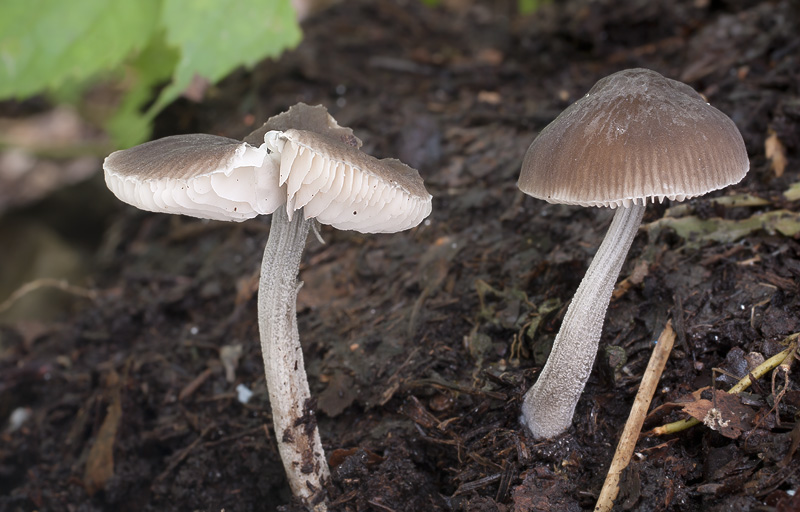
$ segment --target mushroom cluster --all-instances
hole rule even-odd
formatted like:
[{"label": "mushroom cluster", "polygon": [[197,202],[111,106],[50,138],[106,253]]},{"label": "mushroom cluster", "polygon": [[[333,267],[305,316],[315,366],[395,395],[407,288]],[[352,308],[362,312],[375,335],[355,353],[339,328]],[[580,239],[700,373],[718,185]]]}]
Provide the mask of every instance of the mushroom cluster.
[{"label": "mushroom cluster", "polygon": [[[164,138],[109,155],[104,164],[106,183],[118,198],[141,209],[213,219],[238,221],[272,213],[272,223],[262,262],[258,299],[258,316],[262,350],[277,443],[292,491],[309,508],[320,511],[327,508],[323,486],[329,474],[312,406],[296,321],[297,275],[307,236],[314,221],[367,233],[394,232],[414,227],[431,213],[431,197],[417,171],[393,159],[378,160],[360,151],[361,143],[348,128],[340,127],[324,108],[300,104],[273,118],[242,141],[209,135],[184,135]],[[684,200],[739,182],[750,168],[744,142],[734,123],[691,88],[647,69],[629,69],[606,77],[547,126],[532,143],[524,159],[518,186],[523,192],[552,203],[616,208],[610,227],[568,309],[548,360],[533,387],[525,394],[521,420],[535,439],[554,437],[569,428],[576,405],[592,369],[613,288],[642,219],[647,201]]]},{"label": "mushroom cluster", "polygon": [[277,444],[292,492],[310,509],[321,511],[327,509],[323,484],[330,475],[315,420],[296,321],[297,274],[306,240],[313,221],[367,233],[389,233],[413,228],[431,213],[431,197],[417,171],[393,159],[379,160],[360,151],[361,142],[350,129],[339,126],[324,107],[299,104],[272,118],[242,141],[212,135],[196,134],[167,137],[109,155],[103,165],[108,188],[121,200],[143,210],[179,214],[208,219],[241,221],[265,214],[272,214],[271,227],[262,262],[258,295],[258,318],[263,358]]},{"label": "mushroom cluster", "polygon": [[605,315],[616,280],[641,222],[647,201],[684,200],[739,182],[749,170],[749,161],[742,137],[732,120],[709,104],[689,86],[646,69],[630,69],[613,74],[597,82],[586,95],[571,105],[543,130],[533,142],[525,155],[518,186],[525,193],[552,203],[616,208],[611,225],[567,311],[549,357],[534,386],[525,394],[521,421],[536,439],[552,438],[570,427],[575,407],[590,374],[597,351]]}]

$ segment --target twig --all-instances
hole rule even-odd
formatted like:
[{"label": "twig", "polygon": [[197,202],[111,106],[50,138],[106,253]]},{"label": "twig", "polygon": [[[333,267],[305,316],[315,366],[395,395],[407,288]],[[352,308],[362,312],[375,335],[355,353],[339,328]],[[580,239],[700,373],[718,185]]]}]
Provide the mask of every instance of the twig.
[{"label": "twig", "polygon": [[205,428],[198,436],[195,440],[179,452],[174,457],[165,470],[155,478],[153,485],[158,484],[170,475],[173,470],[186,459],[193,450],[202,442],[204,438],[216,425],[210,425]]},{"label": "twig", "polygon": [[498,472],[478,479],[470,482],[465,483],[459,486],[453,494],[453,496],[456,496],[469,493],[501,480],[503,477],[503,473]]},{"label": "twig", "polygon": [[[780,415],[778,411],[778,408],[789,386],[789,374],[791,370],[791,366],[796,356],[797,347],[795,346],[790,353],[778,366],[772,374],[772,384],[771,391],[774,398],[774,404],[768,414],[769,414],[775,411],[775,417],[776,425],[780,427]],[[778,372],[782,372],[784,376],[784,385],[780,392],[776,393],[776,377]],[[762,417],[762,422],[766,417],[766,415]]]},{"label": "twig", "polygon": [[395,509],[392,508],[381,503],[377,501],[377,500],[381,498],[376,498],[367,502],[369,504],[378,509],[387,512],[395,512]]},{"label": "twig", "polygon": [[431,377],[413,380],[406,383],[406,388],[424,387],[429,386],[438,387],[455,391],[469,395],[492,398],[497,400],[506,401],[509,397],[504,393],[462,386],[455,383],[449,382],[441,378]]},{"label": "twig", "polygon": [[[737,394],[748,388],[753,383],[751,376],[756,379],[760,378],[768,373],[783,363],[787,358],[792,357],[796,350],[796,341],[800,333],[795,333],[786,338],[784,341],[794,343],[790,347],[765,361],[742,379],[727,392],[730,394]],[[676,433],[699,424],[701,422],[694,418],[688,418],[657,427],[651,430],[648,434],[658,436]]]},{"label": "twig", "polygon": [[211,376],[213,372],[213,368],[208,368],[202,372],[179,392],[178,399],[179,401],[183,401],[190,396]]},{"label": "twig", "polygon": [[[212,447],[232,441],[236,440],[243,437],[253,435],[262,431],[264,425],[260,425],[262,426],[252,428],[248,430],[243,431],[218,439],[214,441],[209,441],[204,443],[204,447],[208,448]],[[267,439],[269,440],[272,438],[270,437],[267,430]]]},{"label": "twig", "polygon": [[41,288],[55,288],[73,295],[93,300],[98,296],[98,291],[94,290],[72,285],[65,279],[47,278],[40,278],[23,285],[16,290],[4,301],[0,305],[0,314],[9,309],[19,300],[30,293]]},{"label": "twig", "polygon": [[651,356],[644,374],[628,419],[626,423],[595,508],[595,512],[607,512],[611,510],[619,491],[619,481],[621,473],[628,465],[635,448],[637,440],[654,393],[672,349],[675,339],[675,334],[670,319],[661,334]]}]

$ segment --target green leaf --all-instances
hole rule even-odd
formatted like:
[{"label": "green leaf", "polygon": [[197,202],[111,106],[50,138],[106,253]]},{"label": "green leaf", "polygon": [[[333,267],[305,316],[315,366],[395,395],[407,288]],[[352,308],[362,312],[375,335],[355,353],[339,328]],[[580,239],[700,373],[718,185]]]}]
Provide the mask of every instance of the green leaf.
[{"label": "green leaf", "polygon": [[[0,0],[0,98],[23,98],[46,91],[58,102],[79,102],[87,87],[99,78],[111,79],[115,89],[126,92],[117,110],[105,123],[118,145],[127,146],[142,142],[149,134],[153,118],[168,104],[183,93],[197,75],[214,84],[240,65],[251,66],[265,57],[275,56],[300,41],[301,33],[289,0],[75,0]],[[154,90],[164,84],[168,85],[153,103]]]},{"label": "green leaf", "polygon": [[277,56],[285,49],[296,45],[301,40],[301,33],[289,0],[275,0],[268,2],[261,0],[164,0],[162,18],[168,44],[179,49],[181,57],[173,76],[173,81],[161,94],[149,113],[157,112],[180,95],[197,75],[215,83],[240,65],[251,66],[266,56]]},{"label": "green leaf", "polygon": [[552,0],[518,0],[518,8],[521,14],[525,15],[530,14],[534,12],[544,5],[552,2]]},{"label": "green leaf", "polygon": [[172,48],[168,48],[162,31],[155,35],[148,46],[127,65],[128,81],[131,85],[118,109],[106,124],[106,128],[118,146],[124,148],[130,147],[145,141],[151,132],[152,115],[143,114],[143,107],[152,100],[155,87],[168,81],[180,58],[178,52]]},{"label": "green leaf", "polygon": [[29,96],[47,89],[55,89],[65,82],[84,80],[102,71],[116,67],[132,52],[145,46],[156,25],[160,0],[113,1],[99,0],[66,1],[60,0],[4,0],[0,9],[0,98]]}]

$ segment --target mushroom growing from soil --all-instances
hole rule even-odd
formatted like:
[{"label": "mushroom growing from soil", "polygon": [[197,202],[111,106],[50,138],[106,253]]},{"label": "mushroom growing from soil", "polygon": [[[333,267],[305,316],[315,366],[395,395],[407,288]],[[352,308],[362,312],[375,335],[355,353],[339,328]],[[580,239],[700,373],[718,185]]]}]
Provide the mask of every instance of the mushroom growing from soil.
[{"label": "mushroom growing from soil", "polygon": [[338,228],[370,233],[387,233],[410,229],[431,213],[431,199],[417,171],[393,159],[378,160],[358,150],[361,144],[349,128],[340,127],[324,107],[300,104],[271,119],[243,141],[210,135],[196,134],[167,137],[111,154],[103,163],[107,187],[122,201],[144,210],[180,214],[209,219],[241,221],[263,214],[272,214],[271,227],[262,262],[258,296],[258,320],[265,371],[277,444],[293,494],[314,511],[327,509],[323,485],[330,475],[313,412],[296,319],[297,275],[306,240],[314,219]]},{"label": "mushroom growing from soil", "polygon": [[615,73],[598,81],[587,94],[566,109],[537,136],[525,155],[518,186],[524,193],[551,203],[616,208],[610,227],[567,311],[547,361],[536,382],[524,397],[521,420],[535,439],[551,438],[569,429],[576,405],[590,374],[598,347],[605,315],[615,283],[643,216],[647,200],[663,202],[664,198],[679,201],[738,183],[749,170],[749,161],[742,137],[732,120],[709,104],[689,86],[646,69],[631,69]]}]

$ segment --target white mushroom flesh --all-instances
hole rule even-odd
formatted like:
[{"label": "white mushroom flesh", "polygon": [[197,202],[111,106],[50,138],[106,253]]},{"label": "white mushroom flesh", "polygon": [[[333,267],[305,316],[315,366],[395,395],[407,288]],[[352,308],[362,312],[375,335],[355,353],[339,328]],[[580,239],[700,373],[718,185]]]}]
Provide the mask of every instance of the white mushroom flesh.
[{"label": "white mushroom flesh", "polygon": [[285,202],[285,191],[278,183],[279,169],[273,158],[268,157],[266,148],[257,148],[242,142],[210,135],[185,135],[164,138],[127,150],[115,152],[106,159],[104,166],[106,182],[110,190],[121,200],[144,210],[186,215],[208,219],[241,221],[263,214],[271,213]]},{"label": "white mushroom flesh", "polygon": [[[411,170],[395,161],[379,160],[362,153],[357,149],[338,146],[329,140],[320,145],[321,136],[298,130],[288,130],[284,132],[273,131],[265,134],[265,146],[280,157],[280,184],[286,184],[286,197],[287,213],[303,208],[305,216],[340,229],[349,229],[367,233],[400,231],[417,225],[431,213],[431,199],[429,194],[403,186],[402,182]],[[398,166],[402,166],[398,179],[391,179],[392,172],[398,172]]]},{"label": "white mushroom flesh", "polygon": [[395,160],[379,160],[337,140],[302,130],[268,131],[260,147],[212,135],[184,135],[164,138],[109,155],[104,164],[107,185],[118,198],[143,210],[186,215],[210,219],[240,221],[273,212],[284,205],[290,218],[294,211],[302,209],[305,216],[340,229],[349,229],[367,233],[401,231],[417,225],[431,213],[431,199],[416,171]]}]

